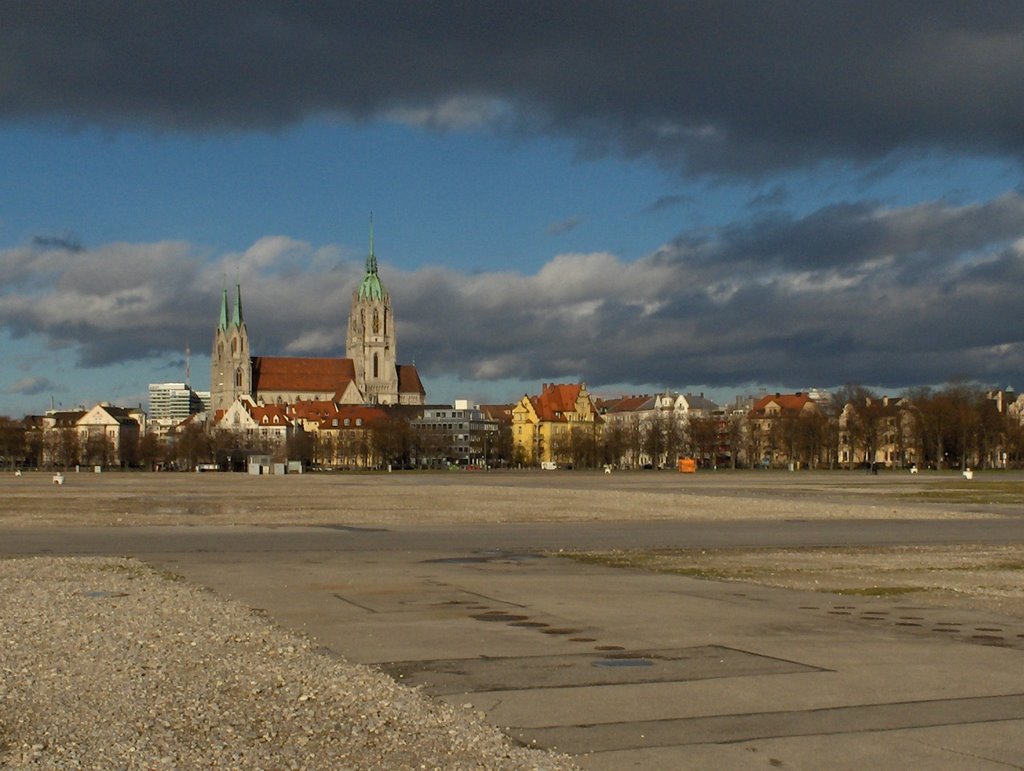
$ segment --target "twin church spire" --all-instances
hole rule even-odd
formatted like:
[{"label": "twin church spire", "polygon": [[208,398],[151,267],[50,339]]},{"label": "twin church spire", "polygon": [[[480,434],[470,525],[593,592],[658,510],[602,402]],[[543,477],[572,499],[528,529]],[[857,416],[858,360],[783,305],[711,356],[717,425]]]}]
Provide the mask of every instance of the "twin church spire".
[{"label": "twin church spire", "polygon": [[[241,327],[244,323],[240,287],[240,283],[236,283],[236,293],[233,312],[231,318],[231,326],[236,328]],[[219,318],[218,329],[225,332],[229,329],[228,316],[228,305],[227,288],[222,289],[222,299]]]}]

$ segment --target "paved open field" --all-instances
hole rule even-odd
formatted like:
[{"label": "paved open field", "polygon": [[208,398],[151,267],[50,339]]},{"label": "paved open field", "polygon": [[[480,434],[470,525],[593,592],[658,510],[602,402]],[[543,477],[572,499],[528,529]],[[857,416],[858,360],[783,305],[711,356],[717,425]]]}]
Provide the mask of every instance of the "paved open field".
[{"label": "paved open field", "polygon": [[[844,734],[844,749],[828,765],[857,768],[879,747],[941,765],[967,748],[990,759],[1012,758],[1018,747],[1000,737],[1004,726],[1020,726],[1018,627],[1009,618],[1024,619],[1024,476],[1013,474],[866,475],[855,473],[658,473],[491,472],[438,474],[316,474],[282,477],[212,474],[68,474],[60,487],[46,474],[0,474],[0,555],[137,555],[161,569],[113,557],[0,560],[0,764],[15,767],[104,767],[267,766],[560,768],[566,759],[514,748],[481,718],[528,743],[569,748],[593,768],[707,766],[757,767],[824,758],[814,741],[787,737]],[[429,680],[467,669],[505,660],[510,693],[490,701],[495,686],[433,684],[447,705],[412,696],[375,672],[325,660],[309,640],[319,638],[336,653]],[[708,651],[711,670],[725,650],[740,650],[759,666],[708,678],[701,665],[650,684],[608,664],[646,665]],[[559,644],[631,654],[577,653],[585,683],[530,684],[530,666],[563,666]],[[747,678],[793,677],[784,724],[777,704]],[[927,726],[963,725],[955,753],[926,737]],[[865,662],[858,646],[885,645],[898,676]],[[829,727],[813,722],[837,709],[866,710],[862,723]],[[171,578],[176,571],[243,602],[231,605]],[[792,658],[819,663],[772,675],[766,662]],[[706,721],[736,721],[742,744]],[[954,620],[930,616],[927,607],[964,609]],[[664,640],[680,649],[671,656],[642,651]],[[583,686],[601,690],[601,703],[576,699]],[[660,609],[685,599],[687,610],[662,619]],[[799,681],[819,671],[822,687],[808,691]],[[631,675],[615,687],[593,673]],[[724,581],[800,590],[735,588]],[[899,681],[900,687],[871,707],[876,694]],[[887,711],[909,709],[914,719],[894,720]],[[267,607],[278,628],[250,612]],[[658,749],[642,749],[665,727]],[[946,687],[970,659],[959,686]],[[922,668],[912,665],[922,654],[935,658]],[[574,594],[564,605],[553,586]],[[312,639],[285,631],[307,626]],[[977,698],[993,713],[981,720]],[[899,725],[917,731],[904,741]]]}]

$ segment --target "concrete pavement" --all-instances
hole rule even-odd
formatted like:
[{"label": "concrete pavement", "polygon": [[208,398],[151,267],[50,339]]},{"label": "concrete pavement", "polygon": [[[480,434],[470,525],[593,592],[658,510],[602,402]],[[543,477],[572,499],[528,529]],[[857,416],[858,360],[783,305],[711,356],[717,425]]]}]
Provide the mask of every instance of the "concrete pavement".
[{"label": "concrete pavement", "polygon": [[455,537],[448,549],[438,530],[417,539],[415,529],[381,549],[371,532],[306,529],[302,548],[169,552],[165,547],[136,555],[268,614],[278,624],[310,634],[331,650],[353,661],[372,664],[455,705],[471,705],[518,741],[573,753],[584,768],[908,768],[1024,768],[1024,622],[980,612],[914,606],[912,596],[890,600],[805,593],[587,565],[515,547],[514,528],[494,528],[492,546],[467,548]]}]

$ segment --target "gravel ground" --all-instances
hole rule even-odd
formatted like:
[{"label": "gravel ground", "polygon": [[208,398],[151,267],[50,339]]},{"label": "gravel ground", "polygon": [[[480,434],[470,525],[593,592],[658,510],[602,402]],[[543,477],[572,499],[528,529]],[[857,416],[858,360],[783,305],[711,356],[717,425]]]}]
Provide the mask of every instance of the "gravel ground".
[{"label": "gravel ground", "polygon": [[108,558],[30,558],[0,560],[0,768],[180,769],[191,768],[286,769],[575,769],[567,757],[515,746],[477,714],[434,701],[368,667],[350,664],[317,650],[313,642],[281,630],[249,610],[167,576],[133,560]]},{"label": "gravel ground", "polygon": [[[771,474],[752,472],[687,475],[663,472],[618,473],[607,476],[591,472],[489,472],[485,473],[319,474],[254,477],[246,474],[142,473],[68,473],[63,486],[52,485],[50,473],[33,472],[21,477],[0,473],[0,527],[187,525],[293,525],[342,524],[362,526],[386,526],[401,523],[515,522],[644,519],[738,520],[752,518],[760,519],[983,518],[997,515],[986,508],[917,500],[909,496],[931,493],[954,477],[868,476],[861,474]],[[977,478],[973,489],[985,489],[985,480]]]}]

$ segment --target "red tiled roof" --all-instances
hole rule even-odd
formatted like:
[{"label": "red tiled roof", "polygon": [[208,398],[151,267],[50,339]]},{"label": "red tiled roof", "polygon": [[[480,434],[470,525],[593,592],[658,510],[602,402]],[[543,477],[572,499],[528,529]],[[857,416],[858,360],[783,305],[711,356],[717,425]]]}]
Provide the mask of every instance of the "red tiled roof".
[{"label": "red tiled roof", "polygon": [[[336,413],[325,417],[318,423],[321,429],[360,428],[370,427],[379,422],[387,419],[388,413],[379,407],[356,405],[340,405]],[[346,418],[350,421],[348,426],[343,425]],[[362,423],[357,426],[357,419],[361,419]],[[336,418],[338,425],[333,425]]]},{"label": "red tiled roof", "polygon": [[290,417],[310,420],[319,419],[337,414],[338,406],[332,401],[301,400],[287,406],[287,411]]},{"label": "red tiled roof", "polygon": [[531,399],[538,416],[544,421],[565,420],[565,412],[575,412],[577,399],[581,390],[581,384],[545,384],[540,395]]},{"label": "red tiled roof", "polygon": [[415,365],[400,364],[396,366],[398,378],[398,389],[399,393],[417,393],[425,396],[425,390]]},{"label": "red tiled roof", "polygon": [[646,402],[650,401],[652,397],[648,395],[621,397],[613,406],[609,406],[607,412],[628,412],[637,410],[643,406]]},{"label": "red tiled roof", "polygon": [[260,356],[252,358],[253,392],[295,391],[304,392],[317,391],[332,395],[345,389],[349,383],[355,379],[354,361],[346,358],[316,358]]},{"label": "red tiled roof", "polygon": [[750,411],[753,413],[764,413],[767,406],[771,403],[777,403],[784,412],[800,412],[806,405],[812,401],[808,395],[803,393],[797,393],[795,394],[780,394],[764,396],[755,403]]},{"label": "red tiled roof", "polygon": [[250,405],[246,402],[243,403],[247,405],[250,414],[255,421],[260,425],[281,426],[291,425],[291,421],[288,417],[283,406],[274,404],[270,405]]}]

